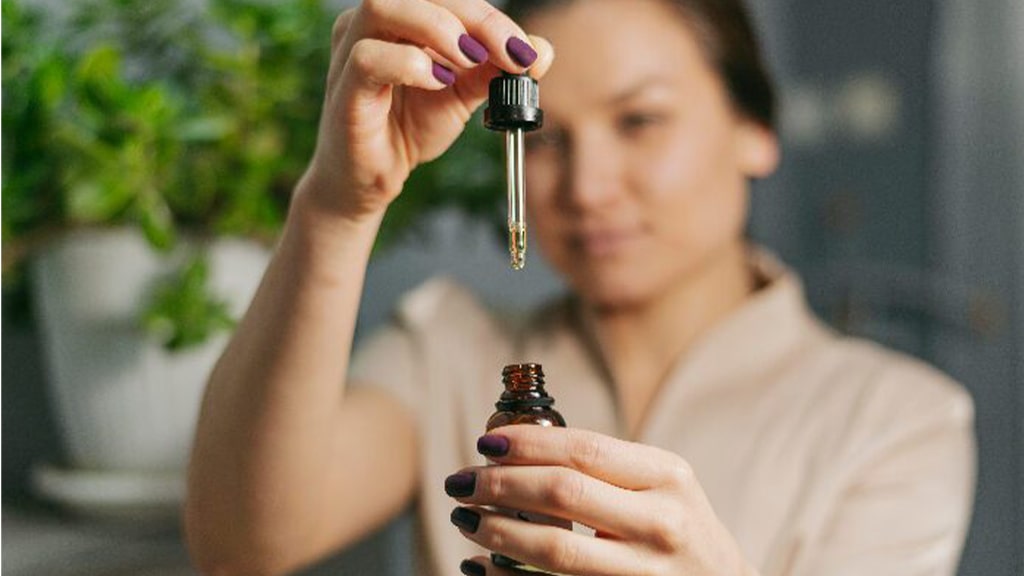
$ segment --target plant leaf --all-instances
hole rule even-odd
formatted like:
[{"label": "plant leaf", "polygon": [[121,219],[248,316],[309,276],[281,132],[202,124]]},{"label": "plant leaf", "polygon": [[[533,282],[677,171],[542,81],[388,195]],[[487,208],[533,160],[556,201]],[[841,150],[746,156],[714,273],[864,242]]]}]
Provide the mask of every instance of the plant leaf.
[{"label": "plant leaf", "polygon": [[200,345],[216,334],[233,328],[236,322],[230,315],[227,302],[215,296],[210,290],[208,264],[203,255],[193,258],[174,276],[158,286],[142,318],[143,325],[147,332],[160,341],[168,350],[181,350]]}]

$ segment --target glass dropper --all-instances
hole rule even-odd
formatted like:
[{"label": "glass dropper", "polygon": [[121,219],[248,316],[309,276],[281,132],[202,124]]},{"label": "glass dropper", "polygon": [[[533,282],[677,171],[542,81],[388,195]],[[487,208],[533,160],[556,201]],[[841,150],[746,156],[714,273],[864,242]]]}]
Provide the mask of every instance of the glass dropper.
[{"label": "glass dropper", "polygon": [[506,132],[506,164],[509,248],[512,269],[521,270],[525,265],[526,248],[525,185],[523,173],[524,151],[524,133],[541,128],[543,121],[543,113],[539,106],[539,90],[537,82],[528,75],[503,73],[490,81],[488,106],[483,116],[485,125],[488,129]]}]

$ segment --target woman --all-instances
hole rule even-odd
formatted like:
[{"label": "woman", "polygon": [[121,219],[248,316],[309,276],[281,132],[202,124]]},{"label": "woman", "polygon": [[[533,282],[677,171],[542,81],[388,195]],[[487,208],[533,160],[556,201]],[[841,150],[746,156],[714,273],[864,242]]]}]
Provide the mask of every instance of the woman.
[{"label": "woman", "polygon": [[[480,0],[370,0],[338,17],[317,152],[298,188],[278,251],[239,330],[211,377],[192,460],[185,526],[196,564],[211,574],[278,574],[297,568],[362,537],[418,498],[427,573],[509,574],[486,559],[489,549],[561,574],[953,574],[971,506],[974,452],[971,402],[959,387],[928,367],[865,343],[837,337],[812,319],[793,274],[743,239],[749,180],[771,174],[778,161],[771,89],[744,12],[736,0],[587,0],[511,2],[512,20]],[[531,231],[575,293],[517,327],[501,324],[470,295],[447,281],[430,281],[402,301],[396,323],[375,336],[351,363],[349,354],[367,259],[382,216],[413,167],[442,154],[486,96],[487,82],[500,70],[541,75],[546,127],[531,137],[526,161]],[[495,398],[503,364],[540,361],[571,430],[504,427],[476,440]],[[538,511],[596,528],[597,537],[493,515],[486,506]],[[482,455],[516,466],[481,467]]]}]

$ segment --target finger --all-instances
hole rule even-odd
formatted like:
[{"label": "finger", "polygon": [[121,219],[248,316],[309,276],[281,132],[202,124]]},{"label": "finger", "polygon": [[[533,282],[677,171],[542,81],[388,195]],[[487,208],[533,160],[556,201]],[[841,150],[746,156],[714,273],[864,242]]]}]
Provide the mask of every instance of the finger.
[{"label": "finger", "polygon": [[468,36],[465,26],[450,10],[426,0],[364,0],[357,18],[360,36],[378,37],[388,40],[399,40],[433,50],[455,65],[470,69],[486,59],[486,51],[478,41]]},{"label": "finger", "polygon": [[490,564],[489,560],[483,556],[476,556],[472,558],[464,560],[460,563],[460,572],[467,576],[494,576],[498,574],[504,575],[506,573]]},{"label": "finger", "polygon": [[483,556],[477,556],[463,561],[460,565],[460,572],[468,576],[554,576],[547,573],[514,569],[497,565],[487,557]]},{"label": "finger", "polygon": [[460,565],[460,572],[465,575],[470,576],[551,576],[544,573],[513,569],[495,565],[488,557],[482,556],[477,556],[462,561]]},{"label": "finger", "polygon": [[569,468],[550,466],[491,466],[465,470],[448,478],[445,486],[446,492],[461,503],[482,506],[492,506],[540,513],[581,523],[611,536],[626,539],[641,538],[645,533],[643,527],[638,525],[638,519],[648,515],[640,513],[647,507],[647,501],[634,492],[622,489]]},{"label": "finger", "polygon": [[538,58],[530,69],[529,74],[534,78],[539,80],[547,73],[554,60],[555,56],[554,48],[547,39],[539,36],[530,35],[529,37],[538,54]]},{"label": "finger", "polygon": [[335,20],[332,30],[332,50],[337,48],[342,42],[346,34],[357,11],[355,8],[349,8],[341,13]]},{"label": "finger", "polygon": [[[674,454],[651,446],[625,441],[594,432],[580,429],[517,425],[494,429],[478,441],[478,448],[485,456],[503,464],[562,466],[576,470],[616,486],[632,490],[646,490],[688,479],[692,474],[686,462]],[[504,452],[493,449],[500,444]]]},{"label": "finger", "polygon": [[454,82],[454,73],[436,63],[420,48],[413,46],[393,43],[370,38],[363,38],[354,44],[342,76],[342,86],[349,86],[374,98],[379,97],[381,86],[398,85],[410,86],[429,90],[436,90],[444,88]]},{"label": "finger", "polygon": [[453,510],[452,521],[466,538],[490,550],[548,572],[586,576],[618,576],[635,571],[637,562],[636,551],[627,544],[616,540],[600,539],[578,534],[565,529],[541,524],[533,524],[501,515],[482,508],[460,508]]},{"label": "finger", "polygon": [[531,67],[539,58],[538,50],[522,28],[501,11],[484,0],[433,0],[437,5],[442,6],[459,18],[471,35],[482,43],[488,50],[491,62],[500,68],[509,72],[520,73]]}]

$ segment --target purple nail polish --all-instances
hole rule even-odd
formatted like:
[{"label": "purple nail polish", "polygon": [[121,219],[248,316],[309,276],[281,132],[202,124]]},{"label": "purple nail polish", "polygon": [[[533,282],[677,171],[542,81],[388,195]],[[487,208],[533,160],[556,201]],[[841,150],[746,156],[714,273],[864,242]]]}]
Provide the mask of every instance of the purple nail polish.
[{"label": "purple nail polish", "polygon": [[537,58],[537,53],[529,44],[517,37],[510,37],[506,44],[506,49],[510,56],[519,64],[524,67],[528,67],[534,63]]},{"label": "purple nail polish", "polygon": [[478,64],[487,60],[489,55],[488,51],[485,46],[475,39],[467,34],[462,34],[458,40],[458,45],[461,51],[473,62]]},{"label": "purple nail polish", "polygon": [[484,435],[478,439],[477,445],[477,449],[480,454],[490,457],[500,457],[504,456],[508,453],[510,446],[508,438],[498,435]]},{"label": "purple nail polish", "polygon": [[451,512],[450,520],[454,525],[468,533],[474,533],[478,530],[481,518],[478,513],[470,509],[462,507],[457,507]]},{"label": "purple nail polish", "polygon": [[486,576],[486,570],[484,566],[476,562],[469,560],[463,560],[460,565],[460,569],[461,573],[467,576]]},{"label": "purple nail polish", "polygon": [[455,473],[447,477],[445,481],[445,491],[450,497],[461,498],[471,496],[475,490],[476,474],[472,472]]},{"label": "purple nail polish", "polygon": [[434,61],[432,68],[433,76],[438,80],[447,86],[452,85],[455,81],[456,78],[454,72],[442,65]]}]

